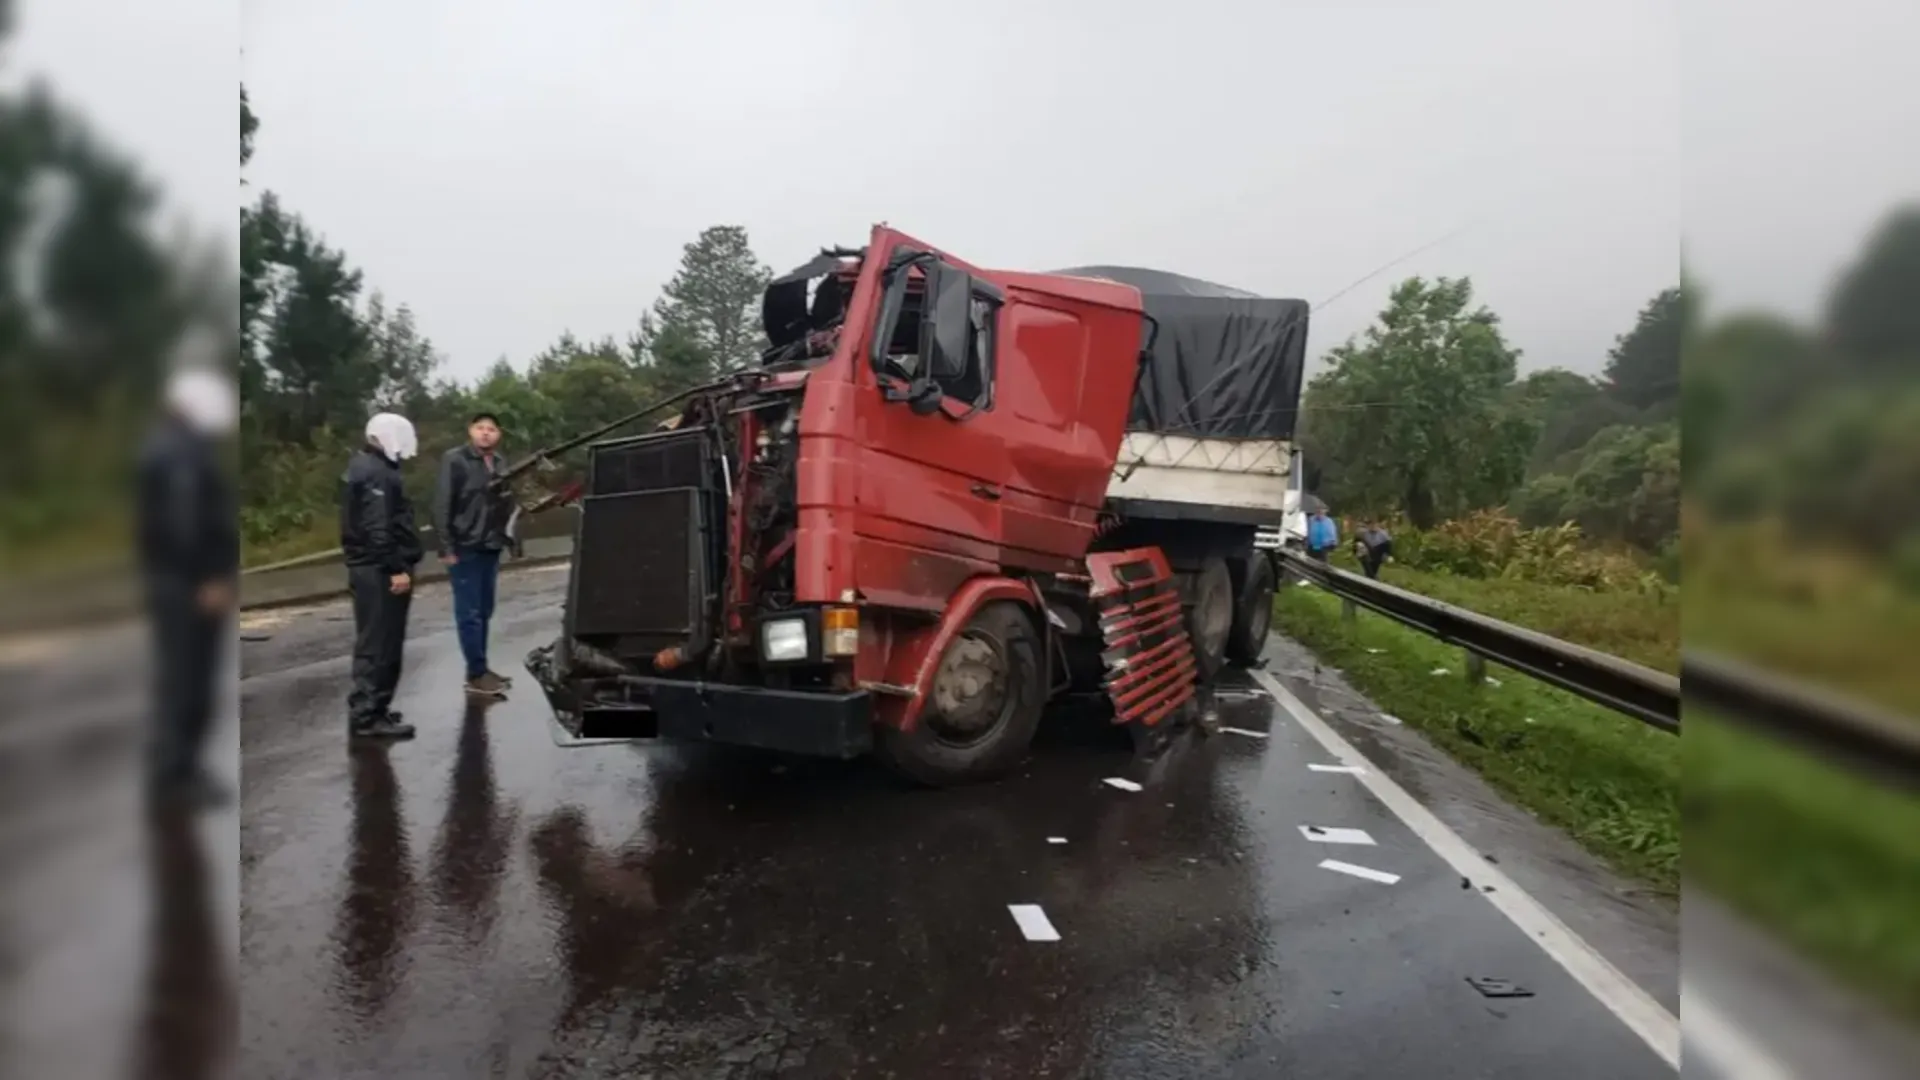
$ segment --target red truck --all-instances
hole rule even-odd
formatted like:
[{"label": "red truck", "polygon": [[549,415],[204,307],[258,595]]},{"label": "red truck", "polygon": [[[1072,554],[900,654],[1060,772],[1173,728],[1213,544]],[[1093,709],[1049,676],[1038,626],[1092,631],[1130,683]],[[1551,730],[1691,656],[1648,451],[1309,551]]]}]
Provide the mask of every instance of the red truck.
[{"label": "red truck", "polygon": [[526,662],[549,697],[564,740],[699,740],[845,758],[872,752],[917,781],[944,785],[1000,775],[1022,759],[1048,700],[1071,691],[1104,693],[1118,722],[1149,738],[1195,715],[1222,664],[1257,658],[1270,622],[1275,566],[1254,535],[1282,524],[1307,327],[1307,307],[1154,271],[1094,267],[1047,273],[984,270],[883,225],[861,249],[834,249],[769,285],[762,304],[768,347],[759,366],[694,391],[664,430],[590,445],[562,634]]}]

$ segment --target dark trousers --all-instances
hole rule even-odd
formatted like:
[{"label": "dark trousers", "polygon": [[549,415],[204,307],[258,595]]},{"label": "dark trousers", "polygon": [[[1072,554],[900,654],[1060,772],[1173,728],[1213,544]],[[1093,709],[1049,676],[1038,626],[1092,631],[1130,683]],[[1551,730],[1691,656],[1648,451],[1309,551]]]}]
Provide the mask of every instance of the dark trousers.
[{"label": "dark trousers", "polygon": [[200,770],[200,758],[212,717],[215,677],[220,658],[220,643],[228,622],[223,615],[209,616],[199,609],[193,582],[156,575],[146,581],[150,623],[154,637],[154,726],[151,735],[150,766],[153,778],[162,783],[182,781],[192,777]]},{"label": "dark trousers", "polygon": [[466,663],[466,674],[470,680],[488,672],[487,651],[490,618],[493,613],[500,552],[462,549],[455,552],[456,562],[448,568],[458,640]]},{"label": "dark trousers", "polygon": [[1361,557],[1361,566],[1366,576],[1371,579],[1378,577],[1378,573],[1383,561],[1383,557],[1370,554],[1366,554]]},{"label": "dark trousers", "polygon": [[356,631],[352,661],[352,687],[348,700],[349,720],[355,726],[365,726],[387,716],[400,676],[411,593],[393,594],[390,585],[391,575],[376,566],[354,566],[347,569]]}]

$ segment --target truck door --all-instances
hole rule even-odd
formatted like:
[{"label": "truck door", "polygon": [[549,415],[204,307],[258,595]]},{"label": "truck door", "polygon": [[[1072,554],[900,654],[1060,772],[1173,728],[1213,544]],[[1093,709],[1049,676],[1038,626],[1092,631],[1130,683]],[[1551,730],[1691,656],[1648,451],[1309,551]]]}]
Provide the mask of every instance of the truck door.
[{"label": "truck door", "polygon": [[855,407],[861,443],[855,530],[859,537],[855,576],[863,596],[884,603],[938,610],[964,579],[1004,565],[1003,500],[1007,497],[1009,423],[1019,423],[1007,410],[996,408],[998,337],[1005,294],[978,271],[898,235],[886,251],[869,250],[869,256],[886,259],[880,306],[861,356]]}]

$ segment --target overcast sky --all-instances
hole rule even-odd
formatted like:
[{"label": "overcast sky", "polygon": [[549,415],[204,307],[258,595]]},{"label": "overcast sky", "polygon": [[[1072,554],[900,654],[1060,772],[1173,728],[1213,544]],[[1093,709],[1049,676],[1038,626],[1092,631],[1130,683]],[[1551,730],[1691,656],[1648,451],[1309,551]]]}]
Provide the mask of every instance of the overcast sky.
[{"label": "overcast sky", "polygon": [[983,0],[952,6],[869,0],[655,0],[245,0],[233,35],[234,1],[24,0],[17,58],[45,71],[166,180],[173,210],[233,235],[233,127],[229,81],[235,72],[208,49],[231,41],[264,124],[252,175],[341,246],[391,300],[410,304],[457,374],[471,377],[502,354],[522,363],[564,331],[625,336],[674,269],[681,245],[710,223],[746,225],[763,259],[784,270],[827,243],[856,243],[882,219],[985,265],[1035,269],[1107,261],[1153,266],[1319,303],[1384,265],[1420,251],[1329,305],[1315,320],[1315,349],[1336,343],[1373,317],[1392,282],[1408,274],[1470,274],[1533,367],[1559,364],[1591,372],[1646,298],[1676,278],[1683,205],[1691,259],[1719,301],[1811,312],[1831,272],[1895,198],[1920,191],[1919,122],[1900,53],[1920,28],[1912,0],[1690,0],[1360,0],[1146,3],[1139,0]]}]

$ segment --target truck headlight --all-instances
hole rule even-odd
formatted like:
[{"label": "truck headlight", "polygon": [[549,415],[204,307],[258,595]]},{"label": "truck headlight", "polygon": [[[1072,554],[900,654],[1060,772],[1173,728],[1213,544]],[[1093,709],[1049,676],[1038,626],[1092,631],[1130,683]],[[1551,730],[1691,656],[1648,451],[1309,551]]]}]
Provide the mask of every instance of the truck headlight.
[{"label": "truck headlight", "polygon": [[807,629],[805,621],[799,617],[766,621],[761,624],[761,649],[763,659],[769,662],[786,662],[806,659],[809,649]]}]

